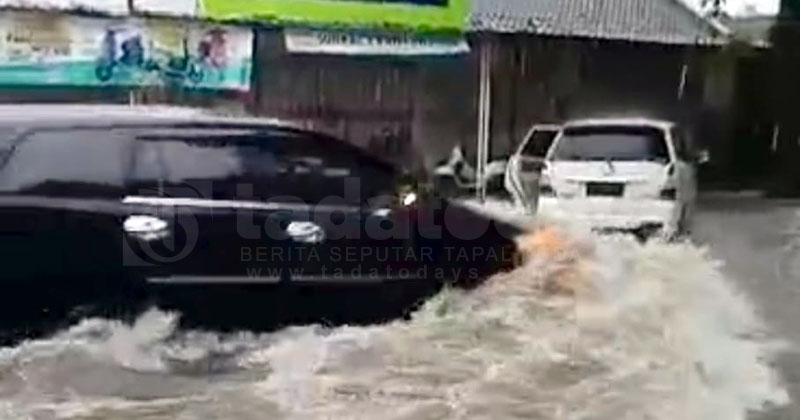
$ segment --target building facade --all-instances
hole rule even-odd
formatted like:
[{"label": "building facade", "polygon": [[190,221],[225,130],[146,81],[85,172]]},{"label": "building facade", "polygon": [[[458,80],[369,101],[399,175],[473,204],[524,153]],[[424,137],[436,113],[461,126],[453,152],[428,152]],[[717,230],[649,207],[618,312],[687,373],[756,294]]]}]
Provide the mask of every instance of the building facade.
[{"label": "building facade", "polygon": [[281,28],[256,31],[255,111],[259,113],[294,120],[310,127],[331,132],[413,169],[430,169],[459,143],[474,159],[477,140],[481,50],[489,50],[491,88],[490,157],[499,157],[511,153],[532,124],[560,122],[572,118],[609,115],[632,114],[673,119],[692,125],[703,143],[716,145],[724,138],[733,92],[733,75],[719,57],[727,35],[723,27],[698,15],[676,0],[553,0],[549,1],[473,0],[465,37],[470,50],[444,54],[365,54],[295,53],[289,49]]}]

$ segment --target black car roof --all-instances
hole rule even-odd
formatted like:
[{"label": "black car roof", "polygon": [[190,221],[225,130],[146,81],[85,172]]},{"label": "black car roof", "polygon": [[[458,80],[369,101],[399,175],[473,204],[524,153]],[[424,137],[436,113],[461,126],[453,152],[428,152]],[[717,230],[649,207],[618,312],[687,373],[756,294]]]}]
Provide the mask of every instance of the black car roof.
[{"label": "black car roof", "polygon": [[228,115],[203,109],[161,105],[151,106],[60,104],[2,104],[0,108],[0,124],[5,125],[13,124],[20,125],[46,126],[51,125],[61,126],[67,123],[84,126],[93,125],[153,123],[231,123],[291,128],[299,129],[300,127],[287,121],[276,119]]},{"label": "black car roof", "polygon": [[219,128],[250,128],[276,131],[285,133],[312,134],[322,140],[330,142],[336,142],[338,147],[391,169],[396,170],[395,165],[378,157],[367,154],[366,151],[344,140],[325,134],[305,129],[296,124],[283,120],[271,118],[226,115],[205,109],[160,105],[150,106],[136,105],[132,106],[126,105],[40,104],[0,104],[0,131],[11,129],[23,131],[31,129],[101,128],[115,126],[177,126]]}]

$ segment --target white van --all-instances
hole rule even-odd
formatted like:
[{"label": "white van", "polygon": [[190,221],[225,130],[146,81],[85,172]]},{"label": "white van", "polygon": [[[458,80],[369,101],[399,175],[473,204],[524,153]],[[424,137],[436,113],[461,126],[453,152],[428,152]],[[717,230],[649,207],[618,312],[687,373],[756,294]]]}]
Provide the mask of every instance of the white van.
[{"label": "white van", "polygon": [[[562,218],[586,223],[596,230],[629,231],[649,236],[657,233],[671,238],[689,231],[697,190],[695,164],[706,159],[704,155],[694,153],[686,137],[675,123],[645,119],[600,119],[573,121],[555,130],[550,126],[554,139],[545,156],[537,158],[526,154],[531,148],[526,144],[537,136],[530,134],[509,161],[505,185],[516,202],[538,209],[538,213],[551,218]],[[538,197],[531,197],[524,187],[526,171],[540,171]],[[538,198],[538,204],[533,206],[525,202]]]}]

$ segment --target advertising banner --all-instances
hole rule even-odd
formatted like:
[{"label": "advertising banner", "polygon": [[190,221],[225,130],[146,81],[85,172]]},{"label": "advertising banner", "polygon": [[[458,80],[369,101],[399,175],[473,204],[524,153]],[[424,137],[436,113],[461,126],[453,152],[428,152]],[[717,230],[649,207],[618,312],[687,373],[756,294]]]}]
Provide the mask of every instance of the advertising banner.
[{"label": "advertising banner", "polygon": [[463,32],[465,27],[468,9],[468,0],[201,0],[204,17],[216,20],[227,20],[274,21],[284,23],[296,23],[351,27],[387,27],[410,28],[422,31],[440,31]]},{"label": "advertising banner", "polygon": [[2,85],[142,86],[174,85],[191,88],[249,90],[252,68],[252,31],[248,29],[203,23],[156,19],[128,19],[100,18],[18,12],[7,12],[0,15],[0,81]]}]

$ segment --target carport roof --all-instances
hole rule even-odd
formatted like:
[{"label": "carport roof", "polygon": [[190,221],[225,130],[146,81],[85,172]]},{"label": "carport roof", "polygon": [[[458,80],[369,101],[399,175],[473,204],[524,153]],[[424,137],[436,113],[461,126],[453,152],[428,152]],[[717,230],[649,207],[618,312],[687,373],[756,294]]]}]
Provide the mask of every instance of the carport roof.
[{"label": "carport roof", "polygon": [[685,45],[724,44],[729,33],[723,25],[703,17],[679,0],[473,0],[469,26],[471,32],[526,33],[555,36]]}]

